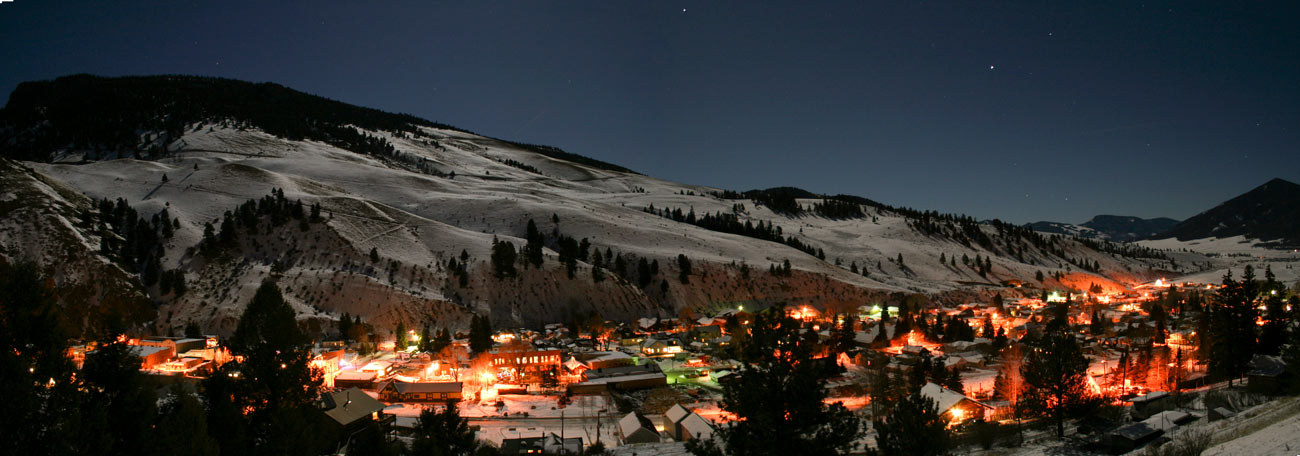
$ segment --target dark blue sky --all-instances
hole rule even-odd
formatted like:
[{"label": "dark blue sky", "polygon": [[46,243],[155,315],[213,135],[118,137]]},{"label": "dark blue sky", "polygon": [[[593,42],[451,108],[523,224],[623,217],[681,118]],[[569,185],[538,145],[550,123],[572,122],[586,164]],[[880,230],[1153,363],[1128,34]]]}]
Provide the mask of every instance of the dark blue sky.
[{"label": "dark blue sky", "polygon": [[90,2],[20,0],[0,5],[0,101],[21,81],[79,73],[107,75],[182,73],[274,82],[351,103],[412,114],[501,138],[553,145],[663,178],[740,190],[792,184],[815,192],[856,194],[892,204],[1025,222],[1045,219],[1079,223],[1099,213],[1185,218],[1276,177],[1300,183],[1300,2],[1276,2],[854,2],[814,4],[807,2],[492,2],[324,2]]}]

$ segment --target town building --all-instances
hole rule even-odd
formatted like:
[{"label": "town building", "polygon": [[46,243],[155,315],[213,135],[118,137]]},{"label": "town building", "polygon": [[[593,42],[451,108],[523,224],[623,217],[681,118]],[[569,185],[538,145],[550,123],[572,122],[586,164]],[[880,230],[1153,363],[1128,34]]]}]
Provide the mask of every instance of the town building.
[{"label": "town building", "polygon": [[413,383],[393,381],[382,384],[378,389],[379,399],[388,402],[439,402],[458,401],[462,399],[462,382],[417,382]]},{"label": "town building", "polygon": [[568,393],[573,394],[598,394],[610,390],[625,390],[649,388],[667,385],[667,377],[655,362],[639,365],[587,370],[583,373],[584,381],[568,384]]},{"label": "town building", "polygon": [[499,452],[503,455],[545,454],[549,455],[560,454],[581,454],[583,446],[581,437],[572,437],[562,438],[552,433],[543,436],[522,438],[508,438],[503,440]]},{"label": "town building", "polygon": [[937,412],[941,415],[947,414],[951,422],[956,423],[977,419],[985,419],[991,408],[987,405],[969,398],[960,392],[945,388],[935,383],[927,383],[921,390],[922,395],[929,398],[935,402]]},{"label": "town building", "polygon": [[325,425],[325,431],[335,439],[340,446],[345,445],[351,436],[372,423],[386,424],[392,422],[392,416],[382,414],[384,405],[356,387],[322,394],[318,402],[319,410],[326,416]]},{"label": "town building", "polygon": [[652,421],[637,412],[632,412],[622,418],[618,422],[619,436],[623,444],[651,443],[660,441],[660,437]]},{"label": "town building", "polygon": [[663,430],[672,438],[679,441],[685,441],[695,439],[707,439],[711,437],[714,431],[712,423],[679,404],[675,405],[663,414]]},{"label": "town building", "polygon": [[343,389],[353,387],[368,389],[374,388],[377,377],[377,373],[373,371],[341,371],[333,379],[334,387]]}]

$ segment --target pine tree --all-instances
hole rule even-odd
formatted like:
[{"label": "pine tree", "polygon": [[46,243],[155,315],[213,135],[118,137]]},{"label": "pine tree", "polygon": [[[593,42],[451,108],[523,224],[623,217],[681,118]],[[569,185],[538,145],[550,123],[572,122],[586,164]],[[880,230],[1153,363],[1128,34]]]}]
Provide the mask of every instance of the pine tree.
[{"label": "pine tree", "polygon": [[210,438],[204,406],[194,394],[176,384],[164,397],[153,429],[143,450],[144,454],[166,455],[171,454],[177,455],[214,456],[219,455],[219,447],[215,439]]},{"label": "pine tree", "polygon": [[514,277],[517,273],[514,265],[517,259],[517,254],[514,245],[508,241],[502,241],[494,244],[492,248],[491,258],[491,262],[494,275],[498,278]]},{"label": "pine tree", "polygon": [[493,345],[492,335],[493,331],[491,322],[488,316],[479,316],[475,315],[471,321],[469,339],[469,346],[476,356],[491,349]]},{"label": "pine tree", "polygon": [[151,424],[156,418],[156,408],[157,398],[152,387],[147,385],[140,371],[140,361],[132,346],[117,337],[121,332],[114,327],[104,331],[106,337],[100,341],[99,348],[87,354],[79,376],[82,380],[83,400],[86,404],[82,417],[83,437],[89,442],[94,442],[104,454],[130,454],[140,448],[144,448],[150,439]]},{"label": "pine tree", "polygon": [[184,330],[184,334],[186,338],[199,338],[203,337],[201,329],[197,322],[193,320],[189,320],[185,326]]},{"label": "pine tree", "polygon": [[1257,310],[1253,302],[1256,295],[1253,268],[1247,265],[1241,281],[1234,280],[1230,270],[1223,278],[1223,286],[1218,292],[1211,305],[1212,320],[1209,337],[1213,342],[1210,353],[1209,370],[1211,375],[1228,379],[1230,386],[1235,379],[1244,375],[1248,368],[1256,347],[1256,328]]},{"label": "pine tree", "polygon": [[1264,298],[1264,324],[1261,329],[1258,349],[1259,353],[1270,355],[1279,355],[1287,337],[1287,328],[1291,326],[1291,319],[1284,299],[1286,292],[1285,286],[1278,282],[1269,265],[1265,272],[1265,280],[1261,293]]},{"label": "pine tree", "polygon": [[677,262],[679,270],[679,279],[681,283],[685,284],[689,283],[689,277],[691,274],[691,263],[687,257],[683,254],[679,254],[677,258]]},{"label": "pine tree", "polygon": [[432,353],[436,353],[440,352],[445,348],[451,345],[451,336],[446,328],[441,328],[433,340],[430,344],[429,351]]},{"label": "pine tree", "polygon": [[527,224],[525,241],[526,239],[526,243],[523,249],[523,253],[526,264],[531,264],[535,267],[541,268],[543,261],[543,252],[544,236],[538,229],[533,220],[529,219]]},{"label": "pine tree", "polygon": [[912,393],[896,404],[888,416],[875,419],[873,425],[877,434],[876,440],[878,452],[883,456],[904,455],[936,456],[948,454],[949,436],[946,428],[947,422],[938,412],[933,400],[918,393]]},{"label": "pine tree", "polygon": [[395,350],[400,351],[404,351],[408,346],[409,339],[404,321],[399,321],[395,331]]},{"label": "pine tree", "polygon": [[459,416],[454,401],[440,411],[427,408],[422,411],[413,430],[414,438],[411,449],[411,453],[421,455],[456,456],[466,456],[474,453],[478,446],[475,440],[475,433],[469,426],[467,421]]},{"label": "pine tree", "polygon": [[850,316],[842,316],[842,323],[838,325],[832,335],[830,345],[835,353],[845,353],[853,350],[856,346],[855,320]]},{"label": "pine tree", "polygon": [[261,285],[246,308],[228,345],[233,355],[243,356],[243,362],[229,362],[204,382],[205,395],[209,403],[209,422],[222,447],[222,452],[250,452],[234,448],[252,444],[252,452],[259,454],[314,454],[323,449],[319,431],[311,422],[321,379],[320,373],[310,367],[310,338],[298,327],[294,310],[285,302],[278,286],[270,281]]},{"label": "pine tree", "polygon": [[1088,363],[1073,335],[1063,329],[1059,329],[1045,334],[1042,341],[1042,346],[1030,351],[1021,371],[1026,385],[1025,400],[1033,404],[1033,409],[1044,411],[1055,421],[1058,437],[1064,437],[1064,422],[1067,416],[1079,410],[1094,397],[1088,387],[1086,373]]},{"label": "pine tree", "polygon": [[604,274],[602,266],[603,262],[603,258],[601,253],[597,248],[592,255],[592,279],[594,283],[601,283],[604,279]]},{"label": "pine tree", "polygon": [[738,417],[732,426],[721,428],[712,437],[724,443],[721,449],[714,440],[692,440],[687,443],[688,449],[696,455],[805,454],[833,455],[849,453],[864,433],[864,427],[858,417],[838,403],[824,404],[826,392],[821,383],[832,374],[820,364],[812,362],[815,346],[799,335],[800,324],[796,321],[781,315],[754,315],[750,340],[744,344],[741,358],[746,361],[737,380],[723,385],[722,408]]}]

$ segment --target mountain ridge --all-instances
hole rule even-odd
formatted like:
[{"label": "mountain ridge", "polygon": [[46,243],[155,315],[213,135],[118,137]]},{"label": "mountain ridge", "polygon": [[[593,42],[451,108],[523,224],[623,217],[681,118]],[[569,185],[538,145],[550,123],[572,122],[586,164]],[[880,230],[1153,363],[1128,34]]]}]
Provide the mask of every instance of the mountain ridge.
[{"label": "mountain ridge", "polygon": [[1182,241],[1212,237],[1223,238],[1235,236],[1243,236],[1261,241],[1267,245],[1284,248],[1300,246],[1300,185],[1280,178],[1273,178],[1265,183],[1185,220],[1151,239],[1175,238]]},{"label": "mountain ridge", "polygon": [[[144,218],[165,212],[174,220],[174,233],[162,241],[155,267],[183,280],[190,290],[180,297],[153,285],[141,287],[158,311],[147,323],[160,333],[174,332],[191,318],[212,332],[229,331],[240,308],[262,280],[279,280],[304,325],[322,332],[345,311],[386,328],[400,321],[462,328],[472,315],[487,314],[499,325],[522,326],[599,317],[623,321],[642,316],[670,317],[686,311],[706,313],[743,304],[747,309],[798,303],[843,313],[865,303],[897,302],[914,295],[947,302],[978,301],[1013,282],[1040,288],[1119,288],[1207,260],[1195,254],[1038,233],[995,220],[888,206],[862,197],[820,195],[791,187],[739,192],[661,180],[618,167],[555,157],[532,148],[447,127],[418,124],[359,126],[345,118],[330,125],[294,124],[279,135],[238,117],[200,116],[188,123],[142,115],[126,106],[98,106],[90,117],[73,111],[61,114],[88,128],[87,134],[41,125],[51,114],[33,108],[41,103],[18,102],[22,109],[5,107],[0,136],[6,154],[40,159],[22,164],[97,201],[121,199]],[[499,242],[521,252],[534,237],[525,227],[535,223],[541,244],[538,263],[516,261],[517,275],[499,274],[491,260]],[[267,196],[319,207],[322,220],[298,226],[260,208]],[[86,232],[90,246],[116,237],[109,229]],[[211,248],[207,225],[218,239],[231,232],[222,249]],[[114,240],[105,253],[87,253],[118,262]],[[34,255],[49,267],[59,267],[50,255]],[[91,225],[103,225],[102,215],[89,214]],[[195,94],[186,99],[202,102],[215,97]],[[214,112],[212,108],[190,106],[190,112]],[[293,107],[279,107],[282,115],[293,115]],[[8,257],[25,255],[20,244]]]}]

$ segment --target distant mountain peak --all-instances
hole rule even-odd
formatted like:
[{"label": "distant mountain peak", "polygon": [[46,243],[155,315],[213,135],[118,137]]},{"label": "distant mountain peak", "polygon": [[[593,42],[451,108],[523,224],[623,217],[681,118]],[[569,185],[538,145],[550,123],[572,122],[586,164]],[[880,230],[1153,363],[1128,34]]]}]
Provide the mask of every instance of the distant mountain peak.
[{"label": "distant mountain peak", "polygon": [[1220,238],[1238,236],[1261,240],[1281,247],[1300,245],[1300,200],[1300,185],[1280,178],[1274,178],[1259,186],[1180,223],[1157,237],[1162,238],[1175,237],[1181,240],[1187,240],[1214,237]]},{"label": "distant mountain peak", "polygon": [[1044,232],[1075,235],[1081,237],[1103,239],[1124,242],[1146,238],[1165,231],[1177,224],[1177,220],[1163,217],[1148,219],[1133,216],[1107,215],[1097,215],[1085,223],[1076,225],[1053,222],[1038,222],[1027,225],[1032,229]]}]

